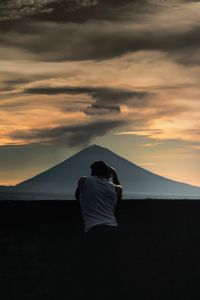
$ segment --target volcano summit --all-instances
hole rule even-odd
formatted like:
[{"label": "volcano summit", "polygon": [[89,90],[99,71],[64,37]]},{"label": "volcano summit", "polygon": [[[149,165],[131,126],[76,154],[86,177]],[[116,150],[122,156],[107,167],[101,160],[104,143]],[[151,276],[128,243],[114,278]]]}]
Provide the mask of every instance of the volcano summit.
[{"label": "volcano summit", "polygon": [[1,199],[3,199],[2,193],[6,198],[30,200],[38,199],[74,199],[74,192],[78,180],[81,176],[90,175],[90,165],[96,160],[103,160],[116,169],[119,175],[120,181],[123,187],[123,191],[124,199],[144,199],[148,198],[169,199],[200,198],[200,188],[187,184],[174,181],[160,176],[146,170],[132,163],[107,149],[97,145],[93,145],[84,149],[57,165],[39,174],[12,187],[5,188],[1,188]]}]

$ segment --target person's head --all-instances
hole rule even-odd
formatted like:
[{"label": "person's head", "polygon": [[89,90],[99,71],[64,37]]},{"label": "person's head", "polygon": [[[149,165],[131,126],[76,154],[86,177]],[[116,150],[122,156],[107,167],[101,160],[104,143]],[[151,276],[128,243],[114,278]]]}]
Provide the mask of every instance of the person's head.
[{"label": "person's head", "polygon": [[90,167],[91,167],[91,176],[95,176],[104,177],[108,179],[109,177],[108,166],[104,161],[100,160],[99,161],[95,161]]}]

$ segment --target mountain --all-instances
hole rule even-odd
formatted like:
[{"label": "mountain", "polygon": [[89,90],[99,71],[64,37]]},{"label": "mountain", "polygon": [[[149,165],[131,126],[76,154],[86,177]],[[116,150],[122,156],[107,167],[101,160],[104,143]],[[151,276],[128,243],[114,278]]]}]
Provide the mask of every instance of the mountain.
[{"label": "mountain", "polygon": [[90,174],[90,165],[96,160],[103,160],[116,169],[119,175],[119,178],[123,187],[124,198],[183,198],[196,197],[200,198],[200,188],[168,179],[148,171],[132,163],[107,149],[96,145],[93,145],[86,148],[59,164],[29,179],[24,181],[12,188],[12,193],[15,192],[15,197],[18,193],[22,199],[43,199],[72,199],[78,180],[81,176]]}]

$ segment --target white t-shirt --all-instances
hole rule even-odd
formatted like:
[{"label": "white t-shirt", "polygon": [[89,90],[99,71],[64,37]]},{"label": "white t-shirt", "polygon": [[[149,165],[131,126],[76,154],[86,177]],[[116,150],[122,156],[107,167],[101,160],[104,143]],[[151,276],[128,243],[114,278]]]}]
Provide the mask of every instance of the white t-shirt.
[{"label": "white t-shirt", "polygon": [[85,227],[85,233],[94,226],[101,225],[118,226],[115,215],[115,209],[117,201],[117,196],[114,183],[110,182],[105,179],[94,176],[90,176],[86,178],[80,194],[80,201],[81,211]]}]

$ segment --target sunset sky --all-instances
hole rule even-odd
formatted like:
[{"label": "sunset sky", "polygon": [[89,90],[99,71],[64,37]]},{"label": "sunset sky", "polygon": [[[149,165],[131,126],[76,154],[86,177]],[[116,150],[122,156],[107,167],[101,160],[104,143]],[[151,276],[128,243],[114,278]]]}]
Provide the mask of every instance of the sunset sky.
[{"label": "sunset sky", "polygon": [[142,167],[160,175],[179,181],[200,186],[200,72],[200,1],[189,0],[22,0],[1,0],[0,5],[0,163],[0,185],[12,185],[35,175],[62,161],[83,148],[91,144],[98,144],[106,147]]}]

